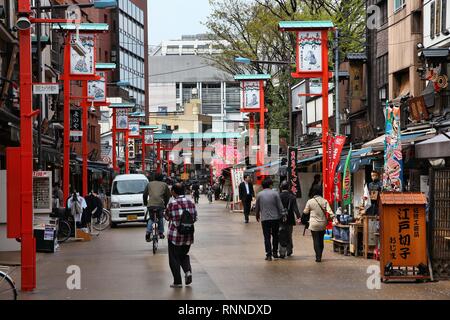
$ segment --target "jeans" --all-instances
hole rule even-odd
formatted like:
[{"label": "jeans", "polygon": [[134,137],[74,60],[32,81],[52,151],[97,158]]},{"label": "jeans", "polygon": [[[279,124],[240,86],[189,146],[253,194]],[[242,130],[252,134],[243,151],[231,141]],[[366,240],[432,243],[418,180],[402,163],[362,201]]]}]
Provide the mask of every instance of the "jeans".
[{"label": "jeans", "polygon": [[311,231],[313,239],[315,254],[316,252],[316,260],[322,258],[322,255],[324,247],[324,239],[325,231]]},{"label": "jeans", "polygon": [[[278,254],[279,237],[279,220],[269,220],[265,221],[262,221],[262,227],[264,236],[265,248],[266,256],[270,256],[274,255],[274,256]],[[272,239],[272,244],[271,242]]]},{"label": "jeans", "polygon": [[285,246],[282,245],[280,240],[279,252],[281,256],[291,255],[293,252],[293,240],[292,236],[293,232],[293,227],[292,225],[288,225],[284,228],[286,228],[287,234],[287,245]]},{"label": "jeans", "polygon": [[[159,234],[163,234],[164,232],[164,218],[163,216],[164,208],[156,208],[159,210],[157,215],[158,219],[158,226]],[[150,217],[147,223],[147,233],[151,234],[152,232],[154,220],[153,222],[152,209],[150,206],[149,210],[150,214],[149,218]]]},{"label": "jeans", "polygon": [[181,267],[185,273],[192,271],[190,262],[190,258],[188,254],[190,249],[190,245],[186,245],[176,246],[169,239],[168,244],[169,265],[174,279],[174,284],[182,284],[180,268]]}]

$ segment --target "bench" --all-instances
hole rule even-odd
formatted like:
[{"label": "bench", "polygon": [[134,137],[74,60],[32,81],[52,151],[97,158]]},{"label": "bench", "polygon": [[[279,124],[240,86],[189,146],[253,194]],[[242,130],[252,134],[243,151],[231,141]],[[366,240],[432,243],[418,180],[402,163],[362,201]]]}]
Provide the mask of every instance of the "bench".
[{"label": "bench", "polygon": [[338,253],[343,254],[346,256],[350,255],[349,254],[349,241],[345,241],[332,238],[333,244],[333,251],[336,252],[340,252]]}]

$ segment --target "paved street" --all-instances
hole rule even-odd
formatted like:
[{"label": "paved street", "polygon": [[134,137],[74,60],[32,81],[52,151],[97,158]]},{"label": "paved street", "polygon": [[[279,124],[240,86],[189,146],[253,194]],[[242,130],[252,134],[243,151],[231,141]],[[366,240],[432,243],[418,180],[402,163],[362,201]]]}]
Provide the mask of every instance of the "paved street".
[{"label": "paved street", "polygon": [[[144,242],[144,228],[140,226],[124,226],[106,231],[90,242],[64,244],[56,254],[39,254],[37,288],[34,293],[20,295],[20,299],[215,299],[396,299],[450,299],[450,282],[443,282],[423,284],[382,284],[381,290],[368,290],[366,286],[366,270],[369,265],[374,264],[373,260],[366,260],[332,253],[331,245],[327,243],[323,262],[319,264],[315,263],[310,234],[303,237],[300,231],[304,227],[296,227],[294,256],[288,259],[269,262],[264,260],[263,239],[260,225],[252,217],[250,225],[244,224],[242,214],[230,213],[223,201],[209,205],[203,197],[199,206],[199,221],[197,225],[195,245],[190,249],[193,271],[193,286],[180,289],[169,288],[172,278],[168,264],[167,243],[164,241],[156,255],[151,254],[151,244]],[[81,267],[82,289],[70,291],[66,287],[66,268],[71,265],[77,265]]]}]

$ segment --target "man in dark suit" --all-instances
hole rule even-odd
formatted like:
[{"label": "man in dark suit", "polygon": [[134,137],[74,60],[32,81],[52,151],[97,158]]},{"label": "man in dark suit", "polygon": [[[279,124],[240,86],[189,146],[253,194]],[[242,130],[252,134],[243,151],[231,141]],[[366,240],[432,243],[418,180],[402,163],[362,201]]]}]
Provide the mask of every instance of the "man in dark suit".
[{"label": "man in dark suit", "polygon": [[244,213],[245,219],[245,223],[249,223],[249,215],[250,213],[252,200],[255,196],[253,185],[251,181],[251,177],[249,175],[245,175],[247,176],[244,176],[244,180],[239,186],[239,197],[243,206]]}]

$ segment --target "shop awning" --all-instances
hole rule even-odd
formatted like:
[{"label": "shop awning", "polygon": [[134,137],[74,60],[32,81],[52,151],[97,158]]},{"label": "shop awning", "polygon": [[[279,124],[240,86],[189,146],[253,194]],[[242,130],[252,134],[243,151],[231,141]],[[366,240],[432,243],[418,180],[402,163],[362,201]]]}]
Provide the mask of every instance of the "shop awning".
[{"label": "shop awning", "polygon": [[[412,143],[425,140],[435,135],[435,129],[416,131],[406,131],[402,132],[401,140],[404,147]],[[371,147],[373,150],[378,151],[384,150],[385,135],[383,135],[378,137],[373,140],[368,142],[363,145],[363,148]]]},{"label": "shop awning", "polygon": [[428,158],[443,158],[450,157],[450,130],[449,132],[438,135],[432,138],[417,144],[415,150],[417,158],[427,159]]},{"label": "shop awning", "polygon": [[313,161],[317,161],[322,159],[322,155],[317,155],[315,156],[314,156],[307,158],[297,161],[297,164],[303,164],[307,162]]},{"label": "shop awning", "polygon": [[281,166],[281,160],[277,160],[279,161],[271,162],[262,166],[257,167],[246,170],[245,172],[252,173],[263,170],[263,169],[267,169],[277,165],[280,166]]}]

